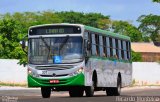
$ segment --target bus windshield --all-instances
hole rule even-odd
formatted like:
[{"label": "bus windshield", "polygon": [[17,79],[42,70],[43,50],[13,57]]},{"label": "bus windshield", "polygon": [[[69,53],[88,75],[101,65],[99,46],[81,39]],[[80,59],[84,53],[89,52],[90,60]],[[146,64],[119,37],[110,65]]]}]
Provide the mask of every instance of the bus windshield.
[{"label": "bus windshield", "polygon": [[70,63],[74,63],[79,62],[83,60],[83,55],[82,44],[83,42],[82,37],[72,37],[66,36],[68,37],[63,37],[41,38],[43,37],[37,38],[30,38],[29,41],[29,63],[32,64],[59,64],[66,63],[66,64]]}]

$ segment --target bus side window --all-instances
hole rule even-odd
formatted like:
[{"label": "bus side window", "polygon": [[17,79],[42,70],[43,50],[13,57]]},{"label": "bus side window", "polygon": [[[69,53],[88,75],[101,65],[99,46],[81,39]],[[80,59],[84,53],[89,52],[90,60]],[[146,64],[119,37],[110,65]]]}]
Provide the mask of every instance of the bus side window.
[{"label": "bus side window", "polygon": [[103,36],[103,57],[106,57],[107,55],[107,51],[106,48],[107,50],[106,42],[106,38],[107,37]]},{"label": "bus side window", "polygon": [[109,37],[109,41],[110,49],[110,57],[113,57],[113,45],[112,38]]},{"label": "bus side window", "polygon": [[123,41],[121,39],[121,54],[123,60],[124,58],[124,50],[123,45]]},{"label": "bus side window", "polygon": [[126,44],[127,57],[128,60],[130,60],[130,50],[129,47],[130,49],[129,43],[131,42],[127,41]]},{"label": "bus side window", "polygon": [[88,36],[89,32],[85,31],[84,34],[84,39],[88,40],[89,37]]},{"label": "bus side window", "polygon": [[[83,45],[87,48],[87,46],[91,46],[91,35],[89,31],[85,31],[84,35],[84,39],[89,42],[90,45]],[[87,49],[87,53],[89,55],[91,55],[91,50],[88,51]],[[89,43],[84,43],[87,44]]]},{"label": "bus side window", "polygon": [[104,55],[104,53],[103,50],[104,52],[103,47],[103,41],[102,36],[99,36],[99,44],[100,56],[103,57]]},{"label": "bus side window", "polygon": [[[88,33],[88,39],[89,45],[91,48],[92,39],[91,41],[92,37],[91,39],[91,35],[92,34]],[[89,50],[89,54],[91,54],[91,50]]]},{"label": "bus side window", "polygon": [[106,37],[106,41],[107,49],[107,57],[110,57],[110,48],[109,37]]},{"label": "bus side window", "polygon": [[92,46],[91,51],[92,55],[96,55],[96,47],[95,38],[95,34],[91,34],[92,40],[92,44],[91,42]]},{"label": "bus side window", "polygon": [[118,47],[119,59],[122,59],[121,50],[122,49],[121,46],[121,40],[118,40],[118,44],[119,46]]},{"label": "bus side window", "polygon": [[124,59],[127,60],[127,56],[126,45],[126,41],[123,41],[124,54]]},{"label": "bus side window", "polygon": [[112,44],[113,56],[112,54],[113,58],[117,58],[116,49],[115,39],[113,37],[112,40]]},{"label": "bus side window", "polygon": [[97,34],[95,34],[95,38],[96,46],[96,55],[99,56],[99,51],[100,53],[99,48],[99,35]]},{"label": "bus side window", "polygon": [[129,60],[131,60],[131,43],[130,41],[128,45],[129,51]]},{"label": "bus side window", "polygon": [[116,53],[118,60],[119,58],[119,46],[118,39],[115,39],[116,49]]}]

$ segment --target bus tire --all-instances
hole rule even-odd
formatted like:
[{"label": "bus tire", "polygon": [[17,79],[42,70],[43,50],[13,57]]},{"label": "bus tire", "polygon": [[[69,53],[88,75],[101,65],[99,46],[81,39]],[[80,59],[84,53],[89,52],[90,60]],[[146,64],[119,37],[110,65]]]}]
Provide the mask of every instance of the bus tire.
[{"label": "bus tire", "polygon": [[87,86],[85,89],[86,97],[93,97],[94,93],[94,86],[93,85],[91,86]]},{"label": "bus tire", "polygon": [[41,93],[43,98],[50,98],[51,92],[51,88],[49,87],[41,87]]},{"label": "bus tire", "polygon": [[75,87],[71,89],[70,88],[69,93],[70,97],[82,97],[84,93],[84,89],[81,87]]},{"label": "bus tire", "polygon": [[119,76],[117,79],[117,86],[114,91],[114,95],[117,96],[119,96],[121,92],[121,80]]},{"label": "bus tire", "polygon": [[114,88],[107,88],[106,91],[107,96],[114,96]]},{"label": "bus tire", "polygon": [[114,87],[111,88],[107,88],[106,91],[107,96],[119,96],[121,92],[121,80],[119,76],[117,79],[117,87],[112,88]]}]

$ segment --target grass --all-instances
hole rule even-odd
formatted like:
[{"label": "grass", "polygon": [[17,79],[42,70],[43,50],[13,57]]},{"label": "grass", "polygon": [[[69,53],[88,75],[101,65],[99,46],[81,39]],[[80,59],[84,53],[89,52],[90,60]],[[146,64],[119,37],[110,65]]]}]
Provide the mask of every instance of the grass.
[{"label": "grass", "polygon": [[27,87],[27,83],[17,83],[5,82],[0,82],[0,86],[8,86],[17,87],[18,86],[23,87]]}]

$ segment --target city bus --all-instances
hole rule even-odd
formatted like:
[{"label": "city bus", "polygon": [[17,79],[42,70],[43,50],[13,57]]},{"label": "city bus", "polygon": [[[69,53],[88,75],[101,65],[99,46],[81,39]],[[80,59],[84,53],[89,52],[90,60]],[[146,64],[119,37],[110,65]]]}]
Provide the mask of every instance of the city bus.
[{"label": "city bus", "polygon": [[[28,33],[27,50],[28,48],[28,87],[41,87],[41,93],[43,98],[49,98],[52,91],[68,91],[71,98],[72,97],[82,97],[84,94],[88,97],[92,97],[95,91],[105,91],[107,96],[118,96],[121,92],[121,88],[125,87],[130,85],[132,80],[132,73],[131,50],[131,42],[129,37],[124,35],[118,34],[105,30],[103,30],[89,26],[81,24],[77,24],[62,23],[58,24],[48,24],[33,26],[29,28]],[[25,42],[23,39],[22,44],[23,50],[25,47]]]}]

